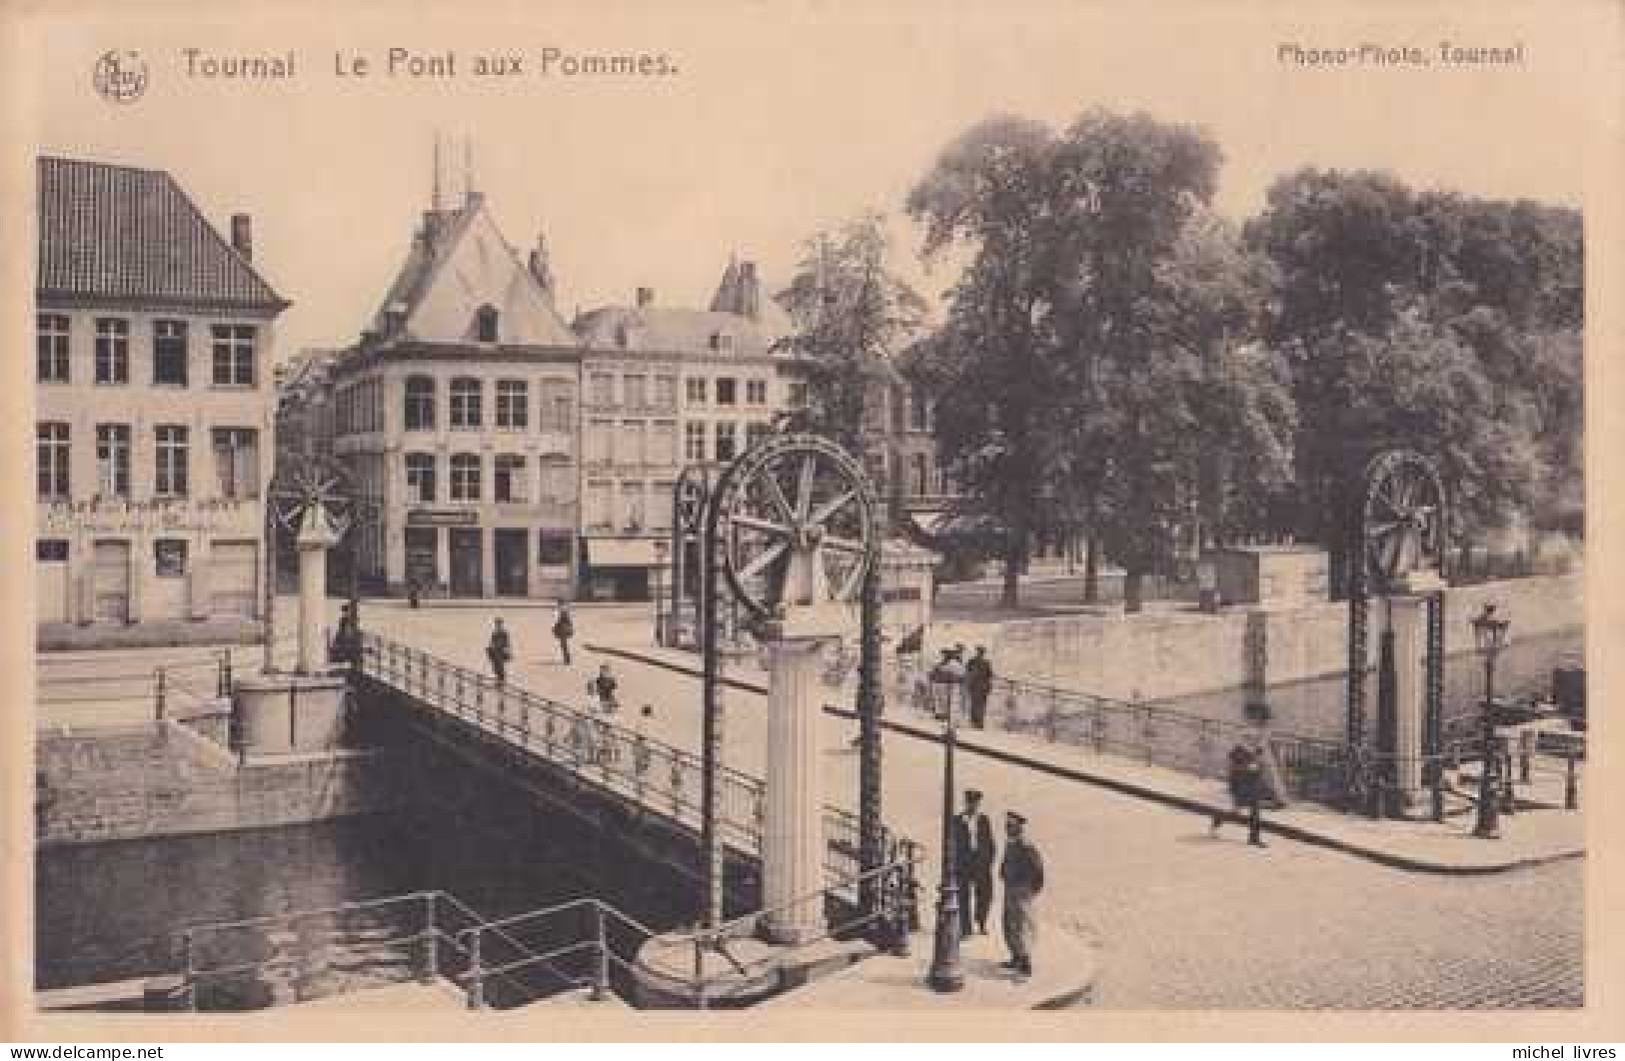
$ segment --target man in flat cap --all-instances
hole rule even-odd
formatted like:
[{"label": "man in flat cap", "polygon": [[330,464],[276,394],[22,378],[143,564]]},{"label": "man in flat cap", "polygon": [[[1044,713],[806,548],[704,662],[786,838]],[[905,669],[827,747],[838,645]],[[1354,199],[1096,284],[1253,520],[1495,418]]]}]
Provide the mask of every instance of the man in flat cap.
[{"label": "man in flat cap", "polygon": [[996,845],[988,816],[981,811],[982,792],[968,788],[964,794],[964,810],[954,818],[955,860],[960,892],[961,931],[963,936],[972,935],[973,927],[982,934],[987,934],[987,920],[991,905],[992,875],[996,852]]},{"label": "man in flat cap", "polygon": [[1035,901],[1044,884],[1044,870],[1041,855],[1025,834],[1026,817],[1012,811],[1006,817],[1007,839],[1001,869],[1001,877],[1004,889],[1003,926],[1006,942],[1012,958],[1003,965],[1029,977],[1033,973],[1032,952],[1036,942],[1036,920]]}]

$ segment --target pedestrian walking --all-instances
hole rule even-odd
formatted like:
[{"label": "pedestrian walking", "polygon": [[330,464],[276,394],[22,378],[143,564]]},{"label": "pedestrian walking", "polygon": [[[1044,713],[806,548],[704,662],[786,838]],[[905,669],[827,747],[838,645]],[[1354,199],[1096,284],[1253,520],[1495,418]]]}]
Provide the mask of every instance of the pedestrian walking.
[{"label": "pedestrian walking", "polygon": [[499,687],[505,684],[507,664],[512,657],[512,648],[509,634],[500,617],[493,620],[493,628],[485,651],[495,676],[496,683]]},{"label": "pedestrian walking", "polygon": [[564,665],[569,666],[571,662],[571,657],[569,643],[574,634],[574,628],[572,616],[567,604],[561,602],[558,607],[557,616],[552,628],[552,633],[559,645]]},{"label": "pedestrian walking", "polygon": [[986,710],[995,675],[984,646],[977,646],[973,657],[966,664],[966,682],[970,705],[970,722],[973,727],[979,729],[985,728]]},{"label": "pedestrian walking", "polygon": [[[1234,814],[1246,813],[1249,844],[1260,847],[1268,846],[1261,838],[1261,802],[1264,788],[1262,762],[1258,752],[1246,744],[1238,742],[1228,754],[1228,786]],[[1215,810],[1209,830],[1214,837],[1218,835],[1225,817],[1223,810]]]},{"label": "pedestrian walking", "polygon": [[1033,972],[1033,953],[1037,937],[1036,898],[1044,886],[1044,869],[1041,853],[1025,834],[1026,818],[1013,810],[1006,815],[1006,844],[1000,872],[1004,892],[1003,927],[1007,947],[1012,957],[1002,965],[1023,975],[1031,976]]},{"label": "pedestrian walking", "polygon": [[347,603],[341,607],[341,617],[330,644],[328,654],[330,663],[344,664],[353,669],[360,662],[362,645],[361,632],[355,604]]},{"label": "pedestrian walking", "polygon": [[981,810],[983,792],[968,788],[964,794],[964,809],[954,820],[955,866],[959,877],[961,925],[962,936],[969,936],[974,928],[980,934],[987,934],[987,919],[991,908],[993,868],[996,854],[996,844],[989,818]]},{"label": "pedestrian walking", "polygon": [[640,708],[635,727],[634,768],[636,774],[640,777],[648,771],[651,761],[651,753],[648,747],[647,729],[653,717],[654,710],[651,704],[645,704]]},{"label": "pedestrian walking", "polygon": [[614,714],[618,709],[617,695],[618,683],[612,672],[610,665],[606,663],[601,666],[598,676],[593,681],[594,691],[601,710],[607,714]]}]

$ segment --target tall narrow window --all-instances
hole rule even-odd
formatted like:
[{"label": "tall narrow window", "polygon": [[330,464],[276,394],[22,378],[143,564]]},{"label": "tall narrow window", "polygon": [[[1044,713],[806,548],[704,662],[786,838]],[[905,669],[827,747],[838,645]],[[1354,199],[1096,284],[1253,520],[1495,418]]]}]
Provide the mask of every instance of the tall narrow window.
[{"label": "tall narrow window", "polygon": [[804,381],[793,381],[788,384],[787,393],[787,405],[794,409],[804,408],[808,403],[808,384]]},{"label": "tall narrow window", "polygon": [[639,533],[645,529],[644,484],[640,482],[622,482],[621,487],[621,504],[622,526],[626,532]]},{"label": "tall narrow window", "polygon": [[456,378],[450,382],[450,412],[449,423],[452,428],[472,429],[480,427],[482,422],[482,385],[480,380],[469,378]]},{"label": "tall narrow window", "polygon": [[156,457],[154,487],[155,494],[164,497],[182,497],[187,495],[189,490],[188,463],[189,436],[186,426],[162,425],[155,428],[156,446]]},{"label": "tall narrow window", "polygon": [[498,380],[496,384],[496,426],[500,428],[517,429],[524,429],[528,427],[528,383],[523,380]]},{"label": "tall narrow window", "polygon": [[590,377],[589,384],[590,388],[589,399],[592,404],[601,406],[613,404],[614,376],[608,373],[593,373]]},{"label": "tall narrow window", "polygon": [[767,400],[767,381],[763,379],[748,379],[746,383],[746,398],[747,404],[756,405],[765,405]]},{"label": "tall narrow window", "polygon": [[704,422],[689,422],[684,424],[684,452],[685,460],[693,462],[706,460],[706,427]]},{"label": "tall narrow window", "polygon": [[36,446],[37,484],[38,497],[43,500],[62,500],[70,497],[70,425],[62,422],[42,422],[37,424]]},{"label": "tall narrow window", "polygon": [[428,376],[409,376],[405,383],[404,410],[404,422],[406,430],[432,430],[435,426],[436,413],[435,406],[435,380]]},{"label": "tall narrow window", "polygon": [[56,382],[65,383],[70,381],[70,326],[68,316],[59,314],[39,314],[37,318],[37,377],[39,382]]},{"label": "tall narrow window", "polygon": [[127,498],[130,494],[131,427],[123,424],[101,424],[96,426],[96,436],[98,471],[98,493],[108,498]]},{"label": "tall narrow window", "polygon": [[96,370],[95,381],[99,384],[125,384],[129,382],[128,366],[129,322],[121,318],[99,318],[96,322],[95,363]]},{"label": "tall narrow window", "polygon": [[158,320],[153,322],[153,383],[157,385],[170,385],[185,386],[188,381],[188,337],[187,322],[178,320]]},{"label": "tall narrow window", "polygon": [[540,474],[539,479],[540,489],[539,498],[546,503],[563,504],[573,501],[575,496],[575,479],[573,467],[568,458],[543,458],[540,463]]},{"label": "tall narrow window", "polygon": [[690,377],[685,380],[685,401],[687,405],[704,405],[707,401],[707,380],[703,377]]},{"label": "tall narrow window", "polygon": [[624,405],[631,408],[638,409],[647,405],[647,390],[648,380],[647,376],[639,374],[628,374],[623,377],[624,399]]},{"label": "tall narrow window", "polygon": [[645,463],[647,459],[646,444],[646,423],[642,421],[623,421],[619,441],[616,448],[619,464],[637,466]]},{"label": "tall narrow window", "polygon": [[926,455],[917,453],[913,455],[912,461],[913,465],[913,495],[918,496],[923,496],[929,493],[928,486],[928,461]]},{"label": "tall narrow window", "polygon": [[416,503],[433,503],[436,499],[436,460],[434,454],[420,453],[409,453],[404,456],[406,480],[409,498]]},{"label": "tall narrow window", "polygon": [[218,386],[253,386],[255,382],[255,346],[256,328],[248,325],[213,325],[212,330],[212,382]]},{"label": "tall narrow window", "polygon": [[716,405],[736,405],[736,379],[723,377],[716,380]]},{"label": "tall narrow window", "polygon": [[453,454],[450,460],[450,499],[454,501],[480,501],[481,458],[474,454]]},{"label": "tall narrow window", "polygon": [[654,403],[664,409],[670,409],[675,407],[677,399],[677,377],[670,375],[657,375],[654,381]]},{"label": "tall narrow window", "polygon": [[525,460],[523,456],[502,454],[495,457],[494,464],[494,498],[496,502],[522,504],[528,501],[525,476]]},{"label": "tall narrow window", "polygon": [[715,426],[715,453],[717,462],[725,462],[733,460],[737,453],[737,425],[731,422],[718,422]]},{"label": "tall narrow window", "polygon": [[251,429],[235,428],[215,428],[212,437],[219,497],[226,499],[246,499],[258,496],[258,462],[257,433]]},{"label": "tall narrow window", "polygon": [[499,315],[497,310],[489,305],[483,305],[476,311],[476,325],[477,341],[484,343],[494,343],[498,341],[499,327]]}]

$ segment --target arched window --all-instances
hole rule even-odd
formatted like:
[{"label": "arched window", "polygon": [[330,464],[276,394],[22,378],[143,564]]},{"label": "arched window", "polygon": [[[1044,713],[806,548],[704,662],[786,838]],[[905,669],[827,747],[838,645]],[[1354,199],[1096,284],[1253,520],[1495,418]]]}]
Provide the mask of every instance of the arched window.
[{"label": "arched window", "polygon": [[475,454],[460,453],[450,456],[450,501],[479,501],[481,493],[481,458]]},{"label": "arched window", "polygon": [[498,328],[499,318],[498,311],[492,306],[487,304],[481,306],[476,312],[476,336],[478,341],[484,343],[494,343],[498,341]]},{"label": "arched window", "polygon": [[428,376],[411,376],[406,379],[404,409],[404,421],[407,430],[432,430],[435,426],[435,380]]}]

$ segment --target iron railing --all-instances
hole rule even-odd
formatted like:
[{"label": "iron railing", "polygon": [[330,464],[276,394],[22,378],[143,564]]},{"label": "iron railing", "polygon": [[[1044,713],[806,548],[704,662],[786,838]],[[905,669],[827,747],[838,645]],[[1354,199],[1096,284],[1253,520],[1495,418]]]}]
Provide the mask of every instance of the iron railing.
[{"label": "iron railing", "polygon": [[[454,717],[544,763],[566,770],[601,793],[698,830],[702,817],[702,764],[699,756],[651,736],[538,695],[511,684],[497,685],[492,678],[404,644],[366,633],[363,637],[362,673],[435,710]],[[765,782],[738,769],[721,767],[719,827],[724,842],[747,856],[761,856],[765,810]],[[831,880],[853,879],[862,872],[858,817],[840,807],[825,805],[826,872]],[[916,861],[922,853],[913,842],[887,834],[881,847]]]}]

